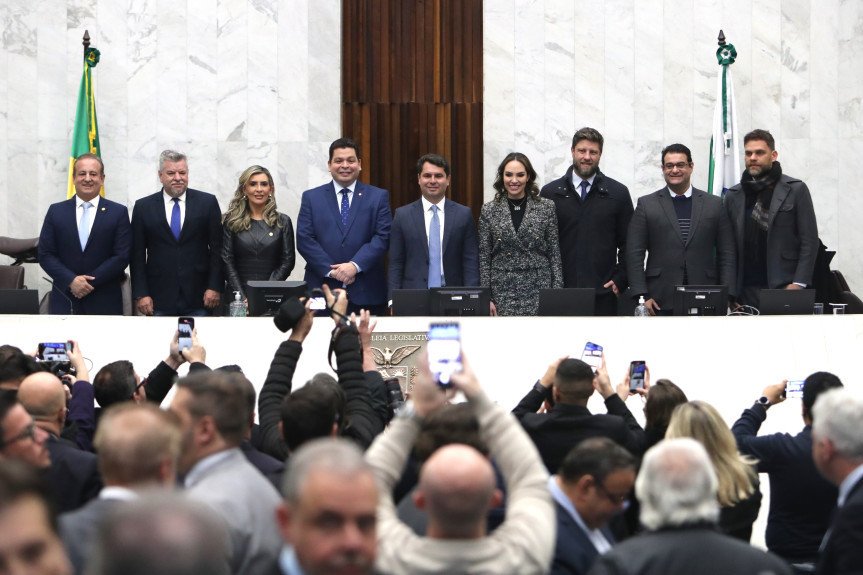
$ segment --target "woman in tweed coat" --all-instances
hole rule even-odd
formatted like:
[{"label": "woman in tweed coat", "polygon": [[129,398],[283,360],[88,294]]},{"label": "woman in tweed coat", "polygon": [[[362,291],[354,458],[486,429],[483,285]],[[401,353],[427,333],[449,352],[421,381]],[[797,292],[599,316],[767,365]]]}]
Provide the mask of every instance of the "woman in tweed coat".
[{"label": "woman in tweed coat", "polygon": [[563,287],[557,220],[554,202],[539,197],[539,188],[536,182],[537,175],[528,158],[522,153],[509,153],[500,164],[494,184],[496,192],[494,199],[482,206],[479,224],[480,273],[481,285],[491,287],[493,304],[498,315],[536,315],[538,310],[539,289]]}]

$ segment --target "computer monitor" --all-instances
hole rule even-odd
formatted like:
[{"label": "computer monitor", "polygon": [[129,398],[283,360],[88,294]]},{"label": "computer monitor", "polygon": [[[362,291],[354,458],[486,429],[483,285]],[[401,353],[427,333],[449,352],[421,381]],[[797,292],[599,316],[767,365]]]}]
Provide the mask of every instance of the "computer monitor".
[{"label": "computer monitor", "polygon": [[292,297],[306,296],[307,290],[307,284],[303,281],[263,281],[254,280],[247,282],[246,291],[248,302],[249,316],[273,316],[284,301]]},{"label": "computer monitor", "polygon": [[780,289],[761,289],[759,297],[760,301],[759,306],[759,313],[762,315],[809,315],[813,313],[815,298],[815,289],[792,290]]},{"label": "computer monitor", "polygon": [[688,285],[675,287],[673,302],[673,315],[678,316],[727,316],[728,304],[728,287],[723,285]]},{"label": "computer monitor", "polygon": [[394,289],[392,292],[392,310],[393,316],[429,316],[429,289]]},{"label": "computer monitor", "polygon": [[0,289],[0,314],[39,314],[39,305],[38,290],[32,289]]},{"label": "computer monitor", "polygon": [[595,311],[595,289],[591,288],[544,288],[539,290],[539,297],[538,316],[593,316]]},{"label": "computer monitor", "polygon": [[431,288],[429,296],[429,312],[431,316],[488,316],[490,312],[489,308],[490,300],[490,287],[443,287],[441,288]]}]

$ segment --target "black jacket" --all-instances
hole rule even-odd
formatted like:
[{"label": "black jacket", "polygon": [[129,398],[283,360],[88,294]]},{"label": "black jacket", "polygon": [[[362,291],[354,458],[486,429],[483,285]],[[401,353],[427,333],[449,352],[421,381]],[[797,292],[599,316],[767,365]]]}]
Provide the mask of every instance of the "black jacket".
[{"label": "black jacket", "polygon": [[622,293],[628,285],[626,271],[625,250],[628,227],[633,211],[633,203],[627,187],[598,171],[585,202],[581,201],[572,181],[573,166],[570,166],[565,175],[545,185],[539,195],[554,201],[557,214],[564,283],[566,288],[595,288],[598,293],[607,293],[611,290],[601,286],[612,279]]}]

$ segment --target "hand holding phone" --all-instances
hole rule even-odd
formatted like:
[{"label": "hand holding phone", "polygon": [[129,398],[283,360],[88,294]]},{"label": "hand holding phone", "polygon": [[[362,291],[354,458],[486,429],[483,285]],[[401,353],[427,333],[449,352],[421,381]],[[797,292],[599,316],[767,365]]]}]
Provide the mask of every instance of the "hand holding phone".
[{"label": "hand holding phone", "polygon": [[595,374],[602,364],[603,346],[591,342],[587,342],[582,353],[581,360],[588,364],[593,370]]},{"label": "hand holding phone", "polygon": [[630,363],[629,374],[630,379],[629,386],[630,392],[634,393],[639,389],[645,389],[646,362],[642,360],[635,360]]},{"label": "hand holding phone", "polygon": [[179,333],[178,346],[181,356],[183,350],[188,349],[192,347],[192,332],[194,328],[194,318],[190,317],[180,317],[178,320],[178,326],[177,328]]},{"label": "hand holding phone", "polygon": [[427,350],[429,368],[433,378],[439,386],[446,388],[451,386],[450,378],[452,374],[462,370],[460,335],[460,327],[458,323],[432,323],[429,328]]},{"label": "hand holding phone", "polygon": [[38,344],[37,360],[43,361],[70,362],[69,353],[72,350],[70,342],[46,342]]},{"label": "hand holding phone", "polygon": [[786,398],[802,398],[803,394],[803,389],[805,380],[788,380],[785,387],[785,392],[784,394]]}]

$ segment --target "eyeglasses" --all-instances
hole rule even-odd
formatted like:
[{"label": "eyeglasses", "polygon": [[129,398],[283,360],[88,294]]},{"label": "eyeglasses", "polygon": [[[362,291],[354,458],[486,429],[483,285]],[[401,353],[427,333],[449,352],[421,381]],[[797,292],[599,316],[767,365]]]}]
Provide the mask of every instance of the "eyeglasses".
[{"label": "eyeglasses", "polygon": [[608,491],[600,482],[597,481],[594,483],[598,491],[599,491],[611,502],[616,505],[622,505],[627,501],[628,497],[628,493],[622,495],[614,494]]},{"label": "eyeglasses", "polygon": [[27,439],[36,440],[36,434],[37,428],[35,422],[31,420],[30,424],[19,434],[3,441],[2,440],[2,445],[8,445],[23,440]]},{"label": "eyeglasses", "polygon": [[679,170],[683,170],[689,167],[691,164],[687,162],[679,162],[677,163],[666,163],[663,165],[663,169],[670,172],[676,169]]}]

